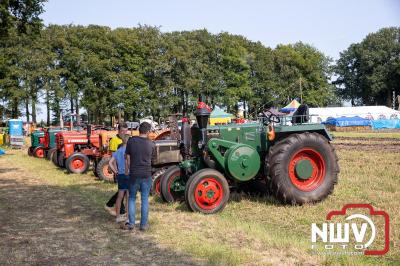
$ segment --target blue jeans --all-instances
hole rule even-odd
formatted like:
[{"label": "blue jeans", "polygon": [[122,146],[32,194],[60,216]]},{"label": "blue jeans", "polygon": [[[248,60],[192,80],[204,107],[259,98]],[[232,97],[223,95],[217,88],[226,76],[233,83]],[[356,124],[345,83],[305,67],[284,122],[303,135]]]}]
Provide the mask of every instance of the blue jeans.
[{"label": "blue jeans", "polygon": [[132,227],[135,223],[136,200],[136,195],[138,190],[142,191],[141,192],[141,215],[140,226],[141,228],[147,225],[148,221],[149,205],[149,196],[152,183],[151,177],[147,178],[135,178],[135,181],[130,183],[129,190],[129,199],[128,204],[129,216],[128,214],[129,219],[129,223]]}]

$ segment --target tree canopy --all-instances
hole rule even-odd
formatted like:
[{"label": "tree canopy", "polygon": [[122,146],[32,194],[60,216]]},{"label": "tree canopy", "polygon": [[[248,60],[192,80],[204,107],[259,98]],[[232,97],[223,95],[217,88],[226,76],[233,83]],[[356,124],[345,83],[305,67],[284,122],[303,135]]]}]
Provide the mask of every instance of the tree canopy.
[{"label": "tree canopy", "polygon": [[17,36],[9,36],[8,40],[15,44],[1,48],[1,54],[13,59],[8,61],[9,73],[0,80],[0,93],[10,116],[18,116],[21,110],[36,123],[36,106],[38,102],[45,103],[53,115],[52,120],[48,111],[48,123],[57,122],[61,109],[78,114],[81,107],[86,110],[91,122],[102,123],[117,113],[119,107],[123,107],[126,119],[133,120],[149,114],[156,118],[165,116],[173,112],[192,112],[199,94],[205,95],[210,104],[223,106],[233,113],[241,106],[245,107],[249,115],[254,115],[265,105],[284,105],[294,98],[302,97],[304,102],[312,106],[324,106],[333,99],[335,93],[329,79],[332,74],[331,59],[312,46],[302,43],[290,45],[279,45],[275,50],[265,46],[258,42],[252,42],[242,36],[226,33],[212,34],[205,30],[162,33],[157,27],[144,26],[112,29],[102,26],[50,25],[41,29],[35,38],[26,36],[22,39]]},{"label": "tree canopy", "polygon": [[373,105],[377,104],[391,106],[392,102],[392,92],[395,91],[396,95],[400,95],[400,28],[396,27],[382,29],[375,33],[368,34],[362,42],[352,44],[349,48],[342,52],[335,68],[335,71],[338,77],[335,82],[339,94],[343,99],[351,101],[353,105]]}]

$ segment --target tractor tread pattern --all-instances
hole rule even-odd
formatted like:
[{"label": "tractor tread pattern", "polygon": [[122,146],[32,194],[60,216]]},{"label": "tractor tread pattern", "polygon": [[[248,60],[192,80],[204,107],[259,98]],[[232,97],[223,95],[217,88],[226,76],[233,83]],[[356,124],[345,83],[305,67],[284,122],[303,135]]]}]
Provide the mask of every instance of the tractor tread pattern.
[{"label": "tractor tread pattern", "polygon": [[[268,159],[266,162],[266,180],[268,191],[271,195],[273,195],[284,204],[299,205],[307,203],[315,203],[324,199],[333,192],[334,188],[338,181],[338,174],[340,171],[338,161],[339,160],[334,148],[325,137],[317,133],[304,132],[292,134],[276,143],[275,145],[270,148]],[[327,154],[326,156],[332,156],[332,164],[330,169],[326,169],[327,172],[325,176],[324,181],[326,188],[320,193],[306,192],[310,194],[301,193],[292,185],[288,185],[290,181],[288,176],[284,176],[282,166],[289,161],[288,154],[290,148],[294,145],[300,145],[305,142],[319,145],[324,147]],[[324,185],[322,183],[320,187]]]},{"label": "tractor tread pattern", "polygon": [[112,177],[106,176],[103,171],[103,167],[108,167],[111,157],[104,157],[97,163],[95,171],[98,177],[103,180],[107,182],[114,182],[114,174],[112,174]]}]

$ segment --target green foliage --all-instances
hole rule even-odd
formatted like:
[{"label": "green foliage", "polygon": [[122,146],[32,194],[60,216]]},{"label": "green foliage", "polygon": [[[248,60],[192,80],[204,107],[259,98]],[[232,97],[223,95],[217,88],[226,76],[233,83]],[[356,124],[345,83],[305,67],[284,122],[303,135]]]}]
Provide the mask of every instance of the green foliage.
[{"label": "green foliage", "polygon": [[[291,45],[280,45],[274,50],[236,35],[224,32],[216,35],[204,30],[163,33],[157,27],[141,26],[134,28],[119,28],[112,30],[108,27],[98,26],[50,25],[41,31],[38,38],[14,39],[16,45],[8,47],[7,51],[13,59],[9,73],[0,82],[0,88],[6,88],[6,83],[25,100],[25,113],[29,114],[28,104],[32,110],[32,118],[35,122],[34,105],[42,98],[53,114],[53,122],[57,123],[62,109],[72,113],[78,113],[81,107],[85,108],[91,122],[102,123],[114,116],[122,105],[126,119],[131,120],[150,115],[157,119],[173,112],[192,112],[195,107],[198,95],[205,95],[209,104],[225,106],[233,114],[242,106],[249,111],[248,115],[254,115],[267,104],[280,106],[295,98],[303,97],[304,102],[312,106],[322,106],[333,98],[333,91],[329,81],[331,73],[330,59],[313,47],[302,43]],[[2,94],[11,107],[14,96],[10,94]]]},{"label": "green foliage", "polygon": [[37,100],[37,91],[42,81],[40,76],[39,78],[40,59],[36,57],[35,38],[40,32],[42,24],[39,16],[43,11],[43,5],[46,0],[2,0],[0,3],[0,97],[9,103],[9,108],[2,106],[2,111],[12,117],[16,117],[20,114],[19,106],[23,100],[27,104],[30,98],[30,93],[32,93],[32,109],[35,110],[35,104]]},{"label": "green foliage", "polygon": [[346,50],[342,52],[338,61],[335,71],[338,77],[335,83],[337,86],[339,94],[345,99],[349,100],[356,105],[365,104],[369,105],[380,104],[391,106],[392,102],[392,91],[395,91],[396,95],[400,94],[400,28],[393,27],[382,29],[375,33],[370,34],[360,43],[353,44]]}]

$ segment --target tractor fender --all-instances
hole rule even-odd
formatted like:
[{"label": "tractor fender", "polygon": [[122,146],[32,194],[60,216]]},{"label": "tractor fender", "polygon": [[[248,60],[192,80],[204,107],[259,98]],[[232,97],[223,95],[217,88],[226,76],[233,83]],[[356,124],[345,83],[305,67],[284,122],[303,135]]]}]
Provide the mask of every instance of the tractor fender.
[{"label": "tractor fender", "polygon": [[74,148],[74,144],[64,144],[64,156],[65,158],[69,158],[75,151]]}]

